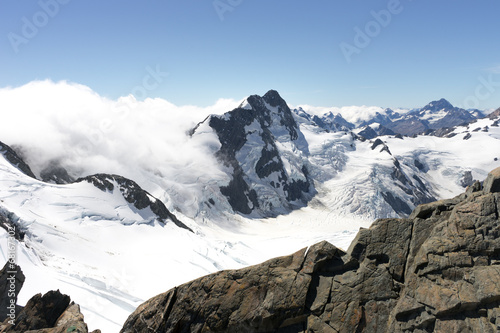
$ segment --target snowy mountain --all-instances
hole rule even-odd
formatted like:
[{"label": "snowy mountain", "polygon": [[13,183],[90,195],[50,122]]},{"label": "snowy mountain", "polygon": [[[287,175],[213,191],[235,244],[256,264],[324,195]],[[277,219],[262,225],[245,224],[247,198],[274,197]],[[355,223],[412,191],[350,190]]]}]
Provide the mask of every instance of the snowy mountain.
[{"label": "snowy mountain", "polygon": [[274,215],[286,212],[289,208],[304,206],[310,199],[314,191],[307,168],[304,163],[305,157],[309,154],[308,145],[293,116],[291,111],[286,103],[276,91],[271,90],[262,97],[255,95],[249,97],[236,109],[221,116],[212,115],[190,132],[195,136],[200,129],[206,132],[205,128],[209,126],[218,137],[221,145],[216,154],[218,160],[226,167],[231,168],[230,175],[231,179],[228,185],[220,187],[221,193],[227,197],[229,203],[234,210],[247,215],[257,210],[265,215]]},{"label": "snowy mountain", "polygon": [[[23,124],[8,124],[17,130],[0,147],[0,220],[18,229],[18,261],[27,278],[19,299],[24,302],[36,293],[58,288],[80,304],[90,328],[102,328],[104,332],[115,332],[137,305],[146,299],[186,281],[218,270],[248,266],[272,257],[287,254],[322,240],[346,248],[359,227],[368,227],[375,218],[404,217],[418,204],[459,194],[474,180],[483,180],[489,171],[499,166],[500,113],[462,125],[452,125],[443,136],[430,135],[400,136],[389,125],[410,114],[430,124],[443,123],[456,113],[458,120],[462,111],[453,111],[446,102],[432,103],[420,110],[397,111],[377,109],[371,121],[344,117],[337,114],[313,115],[302,109],[291,110],[276,91],[271,90],[262,96],[253,95],[223,112],[203,116],[191,122],[164,112],[165,103],[151,100],[134,106],[125,117],[113,108],[107,112],[107,100],[99,117],[106,117],[116,126],[100,132],[101,137],[84,149],[60,149],[69,156],[49,154],[34,136],[22,135]],[[73,137],[82,138],[98,121],[81,113],[77,127],[51,126],[57,142],[73,142]],[[0,258],[7,259],[7,232],[0,229]],[[56,124],[65,124],[67,113],[59,112],[46,119],[55,119]],[[8,131],[3,127],[0,136]],[[93,100],[93,107],[101,102]]]},{"label": "snowy mountain", "polygon": [[[369,107],[357,108],[352,107],[346,110],[341,109],[339,110],[351,114],[359,113],[359,116],[350,116],[355,121],[351,122],[347,121],[340,113],[334,114],[331,110],[321,115],[309,116],[311,120],[321,127],[328,130],[335,131],[351,130],[355,129],[357,133],[367,139],[371,139],[378,136],[399,134],[410,136],[432,131],[437,131],[448,128],[467,123],[484,117],[483,112],[475,109],[467,110],[456,107],[444,99],[431,102],[422,108],[412,109],[399,109],[395,111],[389,108],[386,109]],[[307,118],[307,111],[300,107],[293,111],[299,115]]]},{"label": "snowy mountain", "polygon": [[390,135],[395,135],[397,134],[393,131],[384,126],[379,123],[373,123],[371,124],[366,126],[355,131],[356,133],[366,139],[373,139],[379,136]]},{"label": "snowy mountain", "polygon": [[402,117],[386,124],[387,127],[397,133],[404,135],[413,135],[422,133],[430,129],[437,129],[456,126],[469,122],[477,118],[478,113],[455,107],[445,99],[439,99],[441,100],[431,102],[423,108],[411,111]]}]

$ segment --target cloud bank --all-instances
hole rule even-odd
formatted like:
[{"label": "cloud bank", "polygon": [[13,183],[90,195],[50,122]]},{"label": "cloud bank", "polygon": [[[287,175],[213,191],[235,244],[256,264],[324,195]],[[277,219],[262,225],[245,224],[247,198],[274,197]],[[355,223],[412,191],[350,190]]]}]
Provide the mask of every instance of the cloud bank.
[{"label": "cloud bank", "polygon": [[50,162],[57,161],[70,172],[74,178],[96,173],[116,173],[135,180],[149,191],[175,206],[174,196],[181,193],[191,198],[196,207],[196,194],[187,194],[199,182],[222,181],[225,177],[215,160],[213,153],[219,147],[216,137],[208,135],[190,138],[186,132],[210,114],[221,114],[237,107],[240,101],[221,99],[211,106],[206,107],[188,106],[177,106],[163,99],[148,99],[138,102],[132,95],[113,100],[102,97],[86,86],[65,82],[54,82],[48,80],[32,82],[21,87],[0,89],[0,140],[20,151],[37,176]]},{"label": "cloud bank", "polygon": [[[319,107],[308,105],[298,105],[297,108],[300,107],[307,112],[314,115],[321,116],[331,111],[334,114],[341,114],[343,118],[352,123],[358,125],[364,121],[369,120],[375,116],[377,112],[383,115],[387,114],[386,113],[386,109],[376,106],[354,106],[332,107]],[[409,111],[408,109],[394,109],[392,110],[401,113],[405,113]]]},{"label": "cloud bank", "polygon": [[[208,129],[203,133],[190,137],[187,132],[210,114],[220,114],[237,108],[241,101],[220,98],[214,105],[206,107],[190,106],[178,106],[159,98],[138,101],[131,95],[114,100],[103,97],[86,86],[68,82],[54,82],[46,80],[32,82],[20,87],[0,89],[0,139],[21,153],[36,175],[55,162],[67,169],[71,176],[76,178],[97,173],[114,173],[130,178],[167,204],[168,208],[176,210],[193,217],[201,211],[208,196],[217,201],[218,187],[230,181],[226,171],[215,159],[214,154],[220,147],[217,137]],[[385,113],[384,109],[372,106],[320,107],[301,105],[307,112],[319,115],[329,112],[339,113],[348,121],[357,124],[374,116],[376,112]],[[220,196],[220,204],[226,201]]]}]

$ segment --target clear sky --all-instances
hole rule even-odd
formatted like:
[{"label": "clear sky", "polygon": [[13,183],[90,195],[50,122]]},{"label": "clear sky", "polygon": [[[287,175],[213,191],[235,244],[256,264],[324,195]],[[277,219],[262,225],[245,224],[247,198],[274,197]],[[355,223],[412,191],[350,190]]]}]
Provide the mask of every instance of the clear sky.
[{"label": "clear sky", "polygon": [[500,29],[498,25],[500,2],[495,0],[474,1],[454,0],[317,0],[313,1],[273,0],[53,0],[29,1],[0,0],[0,87],[23,85],[33,80],[66,80],[86,85],[99,94],[113,99],[133,93],[140,99],[144,97],[160,97],[178,105],[210,105],[220,98],[240,99],[250,94],[263,94],[270,89],[276,89],[291,105],[306,104],[318,106],[375,105],[386,107],[418,107],[442,97],[459,106],[486,108],[500,108]]}]

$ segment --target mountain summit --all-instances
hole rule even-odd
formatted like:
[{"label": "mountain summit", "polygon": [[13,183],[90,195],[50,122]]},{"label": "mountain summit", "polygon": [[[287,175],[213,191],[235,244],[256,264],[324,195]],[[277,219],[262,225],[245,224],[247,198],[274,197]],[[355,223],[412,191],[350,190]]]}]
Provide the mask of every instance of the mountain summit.
[{"label": "mountain summit", "polygon": [[446,110],[448,111],[454,108],[454,106],[444,98],[439,99],[441,100],[433,101],[431,102],[422,108],[422,111],[429,111],[436,112],[442,110]]},{"label": "mountain summit", "polygon": [[412,135],[421,134],[425,132],[445,128],[449,128],[473,121],[478,118],[476,114],[467,110],[461,108],[455,107],[449,102],[443,98],[437,101],[433,101],[420,109],[412,110],[400,118],[393,121],[385,125],[388,128],[399,134],[408,135]]},{"label": "mountain summit", "polygon": [[237,108],[220,116],[214,115],[209,117],[192,131],[192,135],[196,135],[199,130],[208,126],[217,136],[220,143],[220,148],[216,153],[218,160],[231,169],[229,173],[231,179],[229,183],[220,187],[221,193],[226,197],[233,210],[244,214],[259,213],[267,216],[279,214],[291,208],[304,205],[311,198],[311,194],[314,190],[302,157],[308,154],[308,145],[295,120],[287,104],[275,90],[270,90],[263,96],[253,95],[249,97]]}]

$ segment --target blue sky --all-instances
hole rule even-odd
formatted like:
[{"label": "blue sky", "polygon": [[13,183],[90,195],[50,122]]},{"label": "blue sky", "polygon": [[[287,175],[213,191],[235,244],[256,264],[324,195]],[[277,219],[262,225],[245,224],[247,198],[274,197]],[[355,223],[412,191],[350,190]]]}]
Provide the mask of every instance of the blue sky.
[{"label": "blue sky", "polygon": [[500,108],[500,49],[498,23],[500,2],[492,0],[479,1],[443,0],[334,1],[330,0],[305,1],[263,0],[52,0],[26,1],[0,0],[0,87],[23,85],[33,80],[66,80],[86,85],[102,96],[115,98],[133,93],[138,97],[160,97],[178,105],[210,105],[220,98],[239,99],[252,94],[263,94],[270,89],[276,89],[291,105],[306,104],[318,106],[375,105],[386,107],[418,107],[443,96],[459,107]]}]

